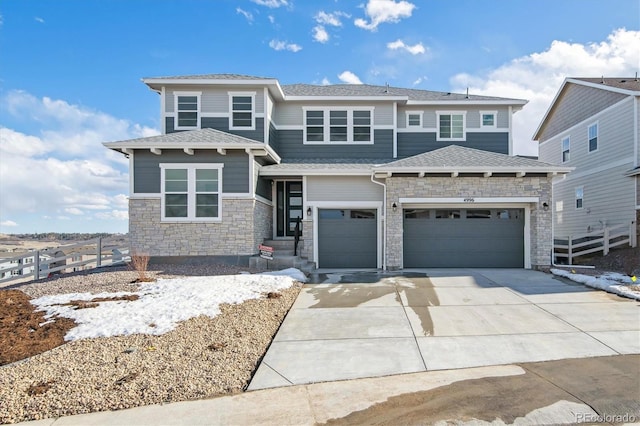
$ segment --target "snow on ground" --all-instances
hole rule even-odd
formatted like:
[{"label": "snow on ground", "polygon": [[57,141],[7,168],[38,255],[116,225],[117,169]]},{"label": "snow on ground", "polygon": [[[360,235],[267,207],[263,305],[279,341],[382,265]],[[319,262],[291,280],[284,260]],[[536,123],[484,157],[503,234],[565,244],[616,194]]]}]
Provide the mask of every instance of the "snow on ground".
[{"label": "snow on ground", "polygon": [[640,291],[628,287],[633,284],[637,284],[640,285],[640,281],[633,282],[631,277],[617,273],[606,273],[598,277],[573,273],[569,271],[557,269],[551,269],[551,273],[555,275],[565,277],[579,283],[595,288],[604,290],[608,292],[631,298],[636,300],[640,300]]},{"label": "snow on ground", "polygon": [[[172,330],[181,322],[200,315],[205,315],[213,318],[220,313],[220,303],[238,304],[250,299],[257,299],[268,293],[291,287],[301,272],[296,269],[277,275],[238,275],[191,277],[168,279],[160,279],[155,282],[141,284],[138,292],[130,293],[123,292],[94,294],[86,293],[75,293],[41,297],[31,301],[39,310],[46,311],[45,319],[56,315],[73,319],[77,325],[64,336],[67,341],[87,338],[137,334],[161,335]],[[89,301],[99,297],[113,298],[127,295],[138,295],[139,299],[131,301],[124,300],[99,302],[98,306],[94,308],[77,309],[67,304],[73,300]]]},{"label": "snow on ground", "polygon": [[300,282],[307,282],[307,278],[305,274],[299,270],[295,268],[290,268],[278,271],[265,272],[260,275],[284,276],[288,276]]}]

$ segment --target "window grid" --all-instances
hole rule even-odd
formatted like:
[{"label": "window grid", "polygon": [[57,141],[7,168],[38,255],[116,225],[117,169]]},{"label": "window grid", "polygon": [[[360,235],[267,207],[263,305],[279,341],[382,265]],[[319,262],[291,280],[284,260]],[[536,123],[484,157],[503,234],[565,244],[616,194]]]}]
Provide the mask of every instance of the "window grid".
[{"label": "window grid", "polygon": [[372,143],[372,110],[344,110],[336,109],[334,110],[305,110],[304,143]]},{"label": "window grid", "polygon": [[584,188],[582,187],[577,187],[575,191],[576,205],[576,209],[581,209],[583,208],[584,194]]},{"label": "window grid", "polygon": [[443,140],[463,140],[465,137],[465,118],[464,114],[458,113],[440,113],[438,119],[438,139]]},{"label": "window grid", "polygon": [[221,191],[221,176],[222,164],[161,164],[162,172],[162,220],[171,221],[188,221],[192,220],[207,221],[215,221],[220,219],[221,213],[220,197]]},{"label": "window grid", "polygon": [[200,111],[199,107],[200,101],[200,92],[175,92],[176,112],[176,118],[175,129],[190,129],[199,128],[199,119]]},{"label": "window grid", "polygon": [[564,163],[569,161],[570,159],[570,137],[565,137],[567,138],[563,138],[561,143],[562,149],[562,162]]},{"label": "window grid", "polygon": [[588,148],[589,152],[597,151],[598,147],[598,125],[599,124],[595,123],[588,127]]}]

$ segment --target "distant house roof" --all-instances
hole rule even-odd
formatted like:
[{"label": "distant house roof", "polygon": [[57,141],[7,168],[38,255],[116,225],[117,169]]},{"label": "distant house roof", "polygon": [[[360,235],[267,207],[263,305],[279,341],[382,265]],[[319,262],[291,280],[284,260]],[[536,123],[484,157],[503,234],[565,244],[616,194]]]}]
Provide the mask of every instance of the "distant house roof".
[{"label": "distant house roof", "polygon": [[633,96],[640,96],[640,78],[636,77],[608,77],[586,78],[577,78],[571,77],[565,79],[548,108],[533,136],[533,140],[539,140],[546,125],[548,119],[551,115],[557,102],[561,97],[561,95],[569,84],[575,84],[594,88],[602,90],[606,90],[624,95]]},{"label": "distant house roof", "polygon": [[569,167],[562,167],[532,159],[491,152],[453,145],[374,167],[375,172],[402,173],[413,173],[417,172],[428,173],[448,173],[453,172],[476,173],[511,173],[515,172],[530,173],[567,173],[573,169]]},{"label": "distant house roof", "polygon": [[202,149],[247,149],[259,151],[262,150],[276,162],[280,161],[280,157],[267,145],[255,140],[210,128],[201,129],[177,132],[161,135],[111,142],[106,142],[102,144],[108,148],[126,153],[132,149],[148,149],[152,150],[171,149],[181,149],[185,150]]}]

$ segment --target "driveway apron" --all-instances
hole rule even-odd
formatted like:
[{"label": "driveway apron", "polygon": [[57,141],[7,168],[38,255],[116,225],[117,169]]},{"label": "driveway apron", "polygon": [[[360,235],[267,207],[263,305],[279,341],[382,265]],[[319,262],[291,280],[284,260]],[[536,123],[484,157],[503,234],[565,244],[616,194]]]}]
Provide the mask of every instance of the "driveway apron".
[{"label": "driveway apron", "polygon": [[438,370],[563,359],[640,353],[640,304],[636,302],[536,271],[517,269],[427,269],[395,273],[338,271],[313,275],[310,284],[305,285],[273,341],[249,386],[249,390],[292,385]]}]

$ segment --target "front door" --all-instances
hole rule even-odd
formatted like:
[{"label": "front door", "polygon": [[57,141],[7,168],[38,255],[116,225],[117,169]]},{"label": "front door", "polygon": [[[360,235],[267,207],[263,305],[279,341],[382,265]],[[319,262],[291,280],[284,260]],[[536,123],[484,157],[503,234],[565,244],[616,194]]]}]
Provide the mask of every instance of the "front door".
[{"label": "front door", "polygon": [[294,236],[294,232],[297,218],[302,219],[303,207],[302,181],[278,181],[276,184],[276,237],[287,237]]}]

